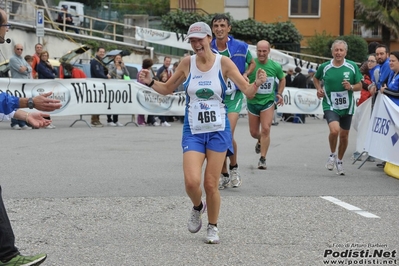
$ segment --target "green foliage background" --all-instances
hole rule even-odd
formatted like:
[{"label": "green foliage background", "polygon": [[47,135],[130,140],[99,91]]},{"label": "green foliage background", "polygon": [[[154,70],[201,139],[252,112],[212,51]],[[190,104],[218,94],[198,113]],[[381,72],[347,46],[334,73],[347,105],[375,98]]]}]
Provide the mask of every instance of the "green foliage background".
[{"label": "green foliage background", "polygon": [[[252,19],[240,20],[234,20],[228,13],[232,27],[230,34],[236,38],[255,45],[260,40],[267,40],[273,45],[277,46],[283,44],[289,44],[285,48],[292,51],[294,47],[299,47],[301,41],[303,37],[295,27],[295,26],[291,21],[283,22],[269,23],[269,24],[258,22]],[[215,14],[205,15],[178,10],[176,11],[170,12],[162,16],[162,26],[165,31],[171,31],[185,34],[191,24],[200,21],[202,21],[210,25],[212,19]]]},{"label": "green foliage background", "polygon": [[[329,35],[324,31],[321,33],[317,33],[312,37],[307,40],[309,48],[311,54],[314,55],[331,58],[332,57],[331,50],[331,46],[333,42],[337,39],[344,40],[348,45],[348,50],[346,58],[353,61],[360,63],[367,59],[368,53],[368,45],[366,41],[360,36],[352,35],[348,35],[336,37]],[[317,64],[326,60],[318,60]]]}]

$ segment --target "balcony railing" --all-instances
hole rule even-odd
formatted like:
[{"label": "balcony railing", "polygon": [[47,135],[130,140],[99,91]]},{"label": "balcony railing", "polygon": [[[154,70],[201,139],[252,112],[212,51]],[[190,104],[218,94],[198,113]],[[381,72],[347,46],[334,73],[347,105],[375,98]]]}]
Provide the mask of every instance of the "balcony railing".
[{"label": "balcony railing", "polygon": [[371,28],[366,28],[364,23],[360,20],[353,20],[353,34],[368,39],[381,39],[382,37],[381,30],[381,26],[377,25]]}]

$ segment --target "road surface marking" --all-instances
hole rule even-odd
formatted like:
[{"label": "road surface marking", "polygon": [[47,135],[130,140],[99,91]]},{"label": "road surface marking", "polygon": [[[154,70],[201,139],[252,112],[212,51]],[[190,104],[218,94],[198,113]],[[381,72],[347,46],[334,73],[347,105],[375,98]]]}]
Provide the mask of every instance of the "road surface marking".
[{"label": "road surface marking", "polygon": [[369,212],[363,210],[357,207],[342,201],[336,198],[329,196],[323,196],[320,198],[322,198],[333,203],[342,207],[350,211],[352,211],[358,214],[367,218],[381,218]]}]

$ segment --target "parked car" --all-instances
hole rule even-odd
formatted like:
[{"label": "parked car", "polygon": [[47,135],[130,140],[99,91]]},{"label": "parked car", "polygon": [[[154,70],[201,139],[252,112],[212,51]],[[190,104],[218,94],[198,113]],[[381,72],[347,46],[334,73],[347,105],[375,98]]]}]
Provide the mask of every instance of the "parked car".
[{"label": "parked car", "polygon": [[[127,56],[131,54],[130,51],[124,50],[113,50],[106,53],[106,54],[102,60],[103,65],[106,67],[111,63],[112,63],[115,56],[119,54],[123,57],[123,56]],[[87,78],[91,78],[90,67],[90,62],[86,63],[76,62],[77,63],[73,63],[72,65],[83,70],[87,77]],[[70,57],[74,57],[71,53]],[[133,74],[135,70],[132,69],[133,73],[132,71]],[[92,59],[90,60],[94,60],[96,59]],[[132,76],[130,76],[131,78],[132,80]],[[135,75],[134,78],[135,79],[136,79]]]}]

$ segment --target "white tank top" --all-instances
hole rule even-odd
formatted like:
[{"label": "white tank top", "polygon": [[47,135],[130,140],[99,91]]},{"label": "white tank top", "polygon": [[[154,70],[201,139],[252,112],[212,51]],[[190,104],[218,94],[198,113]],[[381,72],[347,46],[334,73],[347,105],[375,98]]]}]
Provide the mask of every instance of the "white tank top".
[{"label": "white tank top", "polygon": [[200,71],[197,67],[196,62],[196,55],[191,56],[190,67],[190,74],[184,85],[185,85],[187,98],[186,115],[192,135],[193,134],[205,133],[225,130],[227,117],[225,104],[223,103],[227,87],[222,75],[221,66],[221,55],[216,54],[215,62],[209,70],[205,72]]}]

